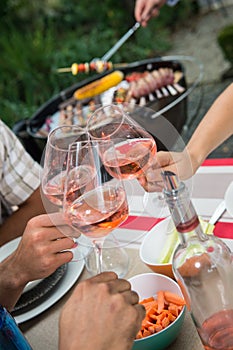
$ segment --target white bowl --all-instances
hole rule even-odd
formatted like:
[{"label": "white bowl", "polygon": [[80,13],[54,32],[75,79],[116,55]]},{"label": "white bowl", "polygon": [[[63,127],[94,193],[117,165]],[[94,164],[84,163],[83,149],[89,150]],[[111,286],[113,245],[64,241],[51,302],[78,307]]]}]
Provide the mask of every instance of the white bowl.
[{"label": "white bowl", "polygon": [[[143,274],[137,275],[129,279],[132,289],[138,293],[140,300],[156,295],[159,290],[170,291],[182,297],[183,297],[181,290],[177,283],[172,279],[166,276],[160,274],[152,273],[145,273]],[[137,339],[134,341],[133,350],[159,350],[166,349],[178,336],[184,321],[186,307],[183,307],[178,317],[167,327],[159,332],[141,339]]]},{"label": "white bowl", "polygon": [[[174,278],[172,267],[172,263],[171,263],[174,251],[179,241],[178,235],[175,230],[174,224],[171,218],[172,217],[168,217],[157,224],[148,232],[144,238],[140,247],[140,258],[144,264],[148,266],[153,272],[162,274],[172,278]],[[230,249],[233,253],[233,239],[221,239]],[[163,257],[169,255],[171,257],[167,263],[162,263]]]},{"label": "white bowl", "polygon": [[[165,243],[173,237],[174,231],[174,224],[170,217],[168,217],[157,224],[147,233],[141,244],[140,249],[140,258],[153,272],[163,274],[169,277],[174,278],[172,270],[171,260],[167,263],[161,263],[160,261],[165,247]],[[173,251],[171,255],[172,256],[174,251]]]}]

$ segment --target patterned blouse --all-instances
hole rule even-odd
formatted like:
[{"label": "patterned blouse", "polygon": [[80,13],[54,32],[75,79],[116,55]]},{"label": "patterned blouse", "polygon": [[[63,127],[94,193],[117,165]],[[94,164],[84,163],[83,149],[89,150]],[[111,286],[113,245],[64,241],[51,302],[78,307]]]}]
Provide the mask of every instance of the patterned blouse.
[{"label": "patterned blouse", "polygon": [[39,164],[33,160],[31,156],[26,151],[13,132],[0,120],[0,225],[5,215],[9,215],[11,212],[11,207],[19,205],[29,198],[32,193],[40,186],[40,172],[41,168]]}]

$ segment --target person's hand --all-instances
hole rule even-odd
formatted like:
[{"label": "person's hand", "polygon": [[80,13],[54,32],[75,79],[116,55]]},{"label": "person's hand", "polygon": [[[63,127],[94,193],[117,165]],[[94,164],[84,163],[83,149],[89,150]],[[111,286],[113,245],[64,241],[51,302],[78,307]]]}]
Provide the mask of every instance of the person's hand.
[{"label": "person's hand", "polygon": [[105,272],[94,277],[84,281],[78,284],[73,293],[63,308],[60,316],[59,329],[59,350],[83,349],[90,350],[96,349],[97,350],[122,350],[131,349],[135,337],[141,326],[141,322],[145,316],[145,310],[143,306],[138,303],[138,297],[137,293],[132,291],[130,283],[123,279],[118,279],[116,274],[112,272]]},{"label": "person's hand", "polygon": [[156,17],[159,15],[159,11],[162,6],[166,3],[166,0],[136,0],[134,12],[136,21],[140,22],[143,27],[147,26],[148,22],[152,17]]},{"label": "person's hand", "polygon": [[[30,281],[47,277],[51,274],[60,266],[72,260],[73,254],[69,251],[63,251],[72,248],[76,245],[71,238],[66,237],[61,231],[63,227],[67,230],[72,230],[63,221],[61,213],[48,214],[40,215],[29,220],[21,240],[17,248],[7,259],[9,269],[18,281],[17,283],[23,286]],[[55,219],[56,221],[56,227],[55,224]]]},{"label": "person's hand", "polygon": [[194,157],[191,159],[190,155],[185,148],[185,150],[181,152],[170,152],[162,151],[158,152],[147,168],[139,178],[138,176],[138,180],[141,186],[148,192],[161,192],[163,189],[163,182],[161,174],[164,171],[171,171],[177,175],[181,180],[185,180],[191,177],[196,171],[200,165],[196,162]]}]

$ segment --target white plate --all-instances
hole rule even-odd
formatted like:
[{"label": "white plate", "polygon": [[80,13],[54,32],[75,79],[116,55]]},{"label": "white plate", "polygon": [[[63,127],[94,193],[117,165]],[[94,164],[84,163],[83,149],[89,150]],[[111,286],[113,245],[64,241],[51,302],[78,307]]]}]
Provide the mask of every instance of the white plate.
[{"label": "white plate", "polygon": [[225,196],[224,196],[226,208],[229,214],[233,217],[233,182],[231,182],[227,189],[225,193]]},{"label": "white plate", "polygon": [[[18,324],[25,322],[31,319],[46,310],[54,304],[66,294],[75,283],[81,274],[83,270],[84,266],[84,260],[80,260],[78,261],[69,263],[65,274],[59,283],[59,285],[55,288],[53,293],[39,305],[32,309],[16,316],[14,318]],[[0,248],[0,259],[1,261],[17,248],[20,238],[16,238],[18,239],[13,240]]]}]

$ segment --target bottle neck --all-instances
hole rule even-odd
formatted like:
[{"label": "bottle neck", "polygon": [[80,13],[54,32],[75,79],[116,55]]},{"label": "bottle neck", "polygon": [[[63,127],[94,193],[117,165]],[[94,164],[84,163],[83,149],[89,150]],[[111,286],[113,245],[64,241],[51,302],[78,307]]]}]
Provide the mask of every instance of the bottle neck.
[{"label": "bottle neck", "polygon": [[178,233],[180,237],[183,244],[189,239],[195,235],[200,241],[204,241],[209,238],[203,231],[197,214],[192,202],[189,197],[189,194],[185,186],[181,186],[178,190],[169,192],[165,193],[165,197],[173,220]]}]

